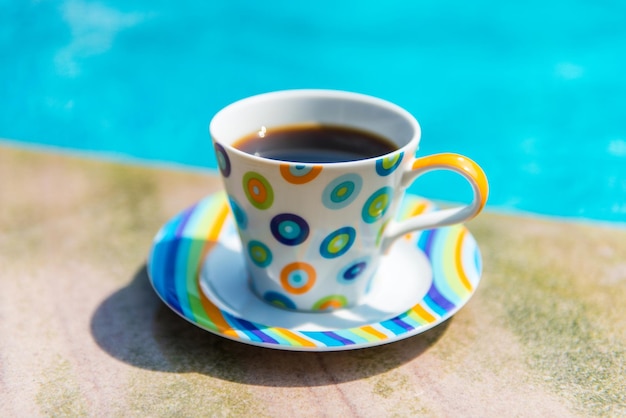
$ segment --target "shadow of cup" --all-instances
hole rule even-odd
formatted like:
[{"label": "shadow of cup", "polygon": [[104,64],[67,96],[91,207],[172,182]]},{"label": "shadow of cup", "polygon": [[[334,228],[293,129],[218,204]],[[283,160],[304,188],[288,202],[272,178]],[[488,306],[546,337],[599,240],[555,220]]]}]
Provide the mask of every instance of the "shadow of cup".
[{"label": "shadow of cup", "polygon": [[150,370],[178,373],[190,372],[203,374],[224,380],[247,384],[280,387],[320,386],[356,380],[376,375],[398,367],[416,358],[434,344],[446,331],[449,321],[419,335],[385,345],[349,351],[329,352],[297,352],[269,349],[240,343],[212,334],[189,323],[170,310],[158,297],[152,288],[144,265],[136,273],[129,284],[109,296],[98,307],[91,318],[91,332],[98,345],[111,356],[133,366]]}]

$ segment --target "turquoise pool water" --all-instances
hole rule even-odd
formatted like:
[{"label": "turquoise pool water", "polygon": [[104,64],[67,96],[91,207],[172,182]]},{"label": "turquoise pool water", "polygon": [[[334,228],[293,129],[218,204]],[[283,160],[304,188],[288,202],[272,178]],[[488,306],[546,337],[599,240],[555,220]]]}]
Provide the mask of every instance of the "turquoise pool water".
[{"label": "turquoise pool water", "polygon": [[[179,2],[151,1],[36,1],[0,0],[0,137],[14,141],[96,152],[102,155],[206,167],[216,167],[206,127],[216,110],[236,99],[267,91],[292,88],[336,88],[376,95],[398,103],[416,115],[423,128],[422,150],[424,154],[454,150],[472,157],[484,167],[493,186],[489,206],[499,209],[528,211],[541,214],[619,222],[626,222],[626,2],[570,0],[511,2],[487,1],[328,1],[306,2],[199,1]],[[415,186],[424,196],[451,201],[468,199],[465,185],[450,175],[438,174],[419,180]]]}]

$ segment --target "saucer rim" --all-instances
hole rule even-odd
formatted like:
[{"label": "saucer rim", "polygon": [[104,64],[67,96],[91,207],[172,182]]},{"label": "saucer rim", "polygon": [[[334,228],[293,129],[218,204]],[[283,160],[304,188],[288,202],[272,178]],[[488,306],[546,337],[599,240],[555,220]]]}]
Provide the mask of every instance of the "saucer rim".
[{"label": "saucer rim", "polygon": [[[171,217],[159,230],[154,238],[147,262],[147,271],[150,283],[155,292],[164,303],[179,316],[194,325],[211,333],[230,340],[264,348],[292,351],[339,351],[373,347],[399,341],[425,332],[443,323],[456,314],[473,296],[481,280],[482,272],[482,257],[478,243],[464,224],[460,224],[407,234],[406,239],[415,239],[428,231],[433,236],[438,232],[456,230],[457,245],[464,245],[469,241],[475,266],[470,289],[458,300],[454,307],[440,315],[432,309],[422,306],[428,294],[421,298],[410,309],[391,318],[387,317],[377,322],[339,330],[319,331],[312,331],[285,329],[255,323],[247,319],[235,317],[229,313],[220,309],[206,296],[201,288],[201,266],[196,270],[193,282],[201,302],[206,314],[207,303],[220,314],[228,325],[225,330],[217,326],[213,329],[201,323],[194,315],[186,314],[184,310],[173,305],[156,285],[153,262],[156,256],[156,247],[162,239],[168,237],[166,233],[168,227],[182,216],[190,213],[200,206],[212,203],[226,206],[227,212],[225,218],[233,217],[228,207],[225,192],[221,191],[207,196],[188,208]],[[295,345],[287,338],[282,341],[274,338],[275,342],[259,341],[251,338],[249,333],[255,330],[274,330],[283,331],[300,340],[304,339],[309,345]],[[341,344],[342,337],[335,333],[352,331],[369,327],[377,339],[362,341],[351,341]],[[433,210],[436,206],[429,200],[407,191],[402,202],[412,206],[421,205],[423,211]],[[417,308],[432,319],[423,324],[412,318],[416,326],[402,322]],[[423,252],[433,269],[432,286],[436,280],[433,258],[417,245],[415,250]],[[405,330],[392,330],[382,325],[396,320],[403,324],[394,326]],[[321,334],[333,334],[340,340],[330,341],[326,338],[319,339]],[[206,253],[198,264],[202,266],[206,261]],[[462,274],[468,275],[462,265]],[[180,282],[180,278],[175,277],[175,283]],[[190,292],[189,287],[185,285],[185,291]],[[409,330],[406,325],[413,326]]]}]

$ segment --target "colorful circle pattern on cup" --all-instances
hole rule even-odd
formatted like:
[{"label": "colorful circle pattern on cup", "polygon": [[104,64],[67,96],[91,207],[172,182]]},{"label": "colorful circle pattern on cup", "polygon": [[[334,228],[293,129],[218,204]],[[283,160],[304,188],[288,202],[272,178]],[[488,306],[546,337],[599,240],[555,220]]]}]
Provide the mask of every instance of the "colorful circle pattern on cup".
[{"label": "colorful circle pattern on cup", "polygon": [[231,165],[230,160],[227,153],[222,145],[215,143],[214,146],[216,157],[220,171],[224,177],[229,177],[231,170]]},{"label": "colorful circle pattern on cup", "polygon": [[286,296],[280,293],[272,291],[268,291],[263,295],[263,299],[269,303],[278,307],[283,308],[295,310],[296,306],[294,302]]},{"label": "colorful circle pattern on cup", "polygon": [[256,240],[253,240],[248,243],[248,254],[255,265],[262,268],[269,266],[271,263],[273,258],[271,250],[267,246],[261,242]]},{"label": "colorful circle pattern on cup", "polygon": [[329,258],[329,259],[338,257],[346,253],[351,247],[355,241],[356,233],[354,228],[347,226],[348,227],[343,227],[329,234],[322,242],[320,246],[320,254],[325,258]]},{"label": "colorful circle pattern on cup", "polygon": [[324,310],[338,309],[346,306],[348,302],[346,297],[342,295],[332,295],[319,299],[313,306],[313,310],[323,311]]},{"label": "colorful circle pattern on cup", "polygon": [[400,164],[404,156],[404,152],[401,152],[394,155],[386,157],[381,158],[376,161],[376,171],[378,175],[383,176],[387,176],[396,170]]},{"label": "colorful circle pattern on cup", "polygon": [[370,223],[374,223],[383,217],[387,211],[392,201],[393,193],[393,189],[390,187],[383,187],[372,194],[365,203],[362,210],[362,217],[365,222]]},{"label": "colorful circle pattern on cup", "polygon": [[363,182],[362,177],[354,173],[350,173],[338,177],[327,185],[323,192],[322,199],[323,203],[327,208],[335,210],[344,208],[354,201],[360,192],[362,187]]},{"label": "colorful circle pattern on cup", "polygon": [[280,273],[280,281],[283,288],[289,293],[298,295],[303,294],[310,290],[314,285],[316,281],[316,272],[313,266],[307,263],[301,262],[294,262],[285,266]]},{"label": "colorful circle pattern on cup", "polygon": [[258,173],[251,171],[244,174],[243,179],[243,188],[246,195],[251,204],[258,209],[265,210],[272,206],[274,198],[273,188],[272,187],[265,177]]},{"label": "colorful circle pattern on cup", "polygon": [[304,219],[297,215],[289,213],[284,213],[275,216],[270,223],[270,229],[276,240],[285,245],[292,246],[298,245],[304,242],[309,235],[309,225]]},{"label": "colorful circle pattern on cup", "polygon": [[322,170],[322,166],[318,165],[309,165],[297,164],[293,165],[287,164],[280,164],[280,172],[283,178],[290,183],[295,184],[304,184],[310,182],[318,176]]},{"label": "colorful circle pattern on cup", "polygon": [[238,203],[232,196],[228,196],[228,198],[235,220],[239,228],[245,230],[248,224],[248,220],[247,216],[245,212]]},{"label": "colorful circle pattern on cup", "polygon": [[363,274],[367,269],[371,260],[370,257],[362,257],[362,258],[354,260],[340,271],[337,277],[338,282],[345,285],[349,285],[354,283],[363,276]]}]

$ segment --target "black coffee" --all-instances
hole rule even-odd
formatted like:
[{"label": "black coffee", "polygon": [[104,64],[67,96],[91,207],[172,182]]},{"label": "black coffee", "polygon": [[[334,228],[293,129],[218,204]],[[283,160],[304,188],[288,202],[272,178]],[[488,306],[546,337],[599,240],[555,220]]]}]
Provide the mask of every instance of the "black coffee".
[{"label": "black coffee", "polygon": [[358,160],[381,156],[396,150],[398,147],[386,138],[369,132],[345,127],[329,125],[296,125],[269,129],[265,131],[256,132],[240,139],[233,144],[234,147],[247,153],[271,159],[305,163],[325,163],[342,162]]}]

